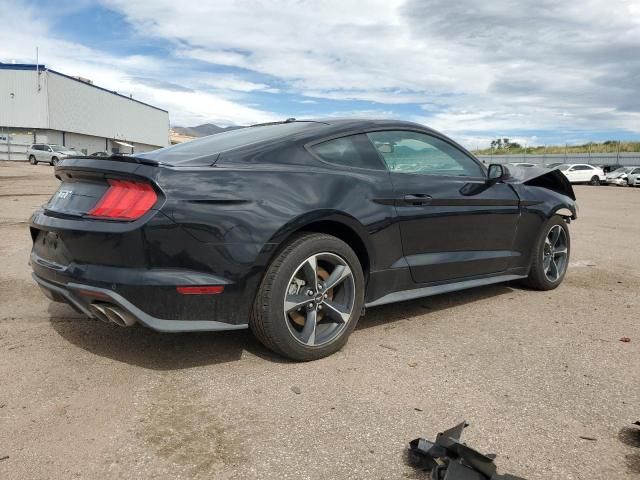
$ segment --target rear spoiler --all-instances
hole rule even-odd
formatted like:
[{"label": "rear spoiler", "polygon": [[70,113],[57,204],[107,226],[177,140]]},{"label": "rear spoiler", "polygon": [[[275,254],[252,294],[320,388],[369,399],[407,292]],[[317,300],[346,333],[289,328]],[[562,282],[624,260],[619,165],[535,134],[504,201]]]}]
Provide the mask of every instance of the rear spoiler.
[{"label": "rear spoiler", "polygon": [[146,165],[157,166],[161,164],[160,162],[151,159],[139,157],[132,155],[124,155],[115,154],[108,156],[87,156],[81,155],[75,156],[69,156],[64,159],[72,159],[101,160],[122,161],[120,162],[134,163]]}]

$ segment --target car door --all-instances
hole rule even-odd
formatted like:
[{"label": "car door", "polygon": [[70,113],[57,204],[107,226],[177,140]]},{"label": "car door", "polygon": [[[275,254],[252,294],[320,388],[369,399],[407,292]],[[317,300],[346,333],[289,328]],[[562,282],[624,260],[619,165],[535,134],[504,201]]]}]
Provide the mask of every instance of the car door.
[{"label": "car door", "polygon": [[43,146],[39,144],[34,144],[33,146],[33,150],[32,152],[35,157],[37,161],[43,161],[42,154],[42,150]]},{"label": "car door", "polygon": [[577,166],[572,166],[563,172],[567,178],[568,178],[571,183],[579,182],[580,175],[580,171],[578,169],[577,171]]},{"label": "car door", "polygon": [[52,148],[48,145],[44,145],[44,152],[43,156],[45,161],[50,162],[51,162],[52,157],[54,156],[54,152]]},{"label": "car door", "polygon": [[394,191],[396,209],[400,224],[403,251],[413,279],[418,284],[447,281],[502,272],[508,269],[514,256],[521,253],[512,250],[519,216],[519,198],[508,184],[498,183],[488,187],[484,168],[468,154],[443,138],[422,132],[405,130],[387,130],[367,133],[369,138],[389,169]]},{"label": "car door", "polygon": [[580,177],[582,182],[588,182],[591,180],[592,176],[596,175],[595,169],[592,167],[588,165],[581,165],[580,167],[579,165]]}]

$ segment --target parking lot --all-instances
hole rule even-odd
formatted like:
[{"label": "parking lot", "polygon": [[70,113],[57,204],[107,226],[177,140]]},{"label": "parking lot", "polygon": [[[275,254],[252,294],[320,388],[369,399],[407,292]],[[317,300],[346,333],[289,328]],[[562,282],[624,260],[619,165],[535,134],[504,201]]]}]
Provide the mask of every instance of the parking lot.
[{"label": "parking lot", "polygon": [[499,470],[530,479],[632,479],[640,475],[640,442],[631,423],[640,419],[640,188],[576,186],[580,218],[571,225],[573,258],[563,286],[551,292],[534,292],[506,284],[369,309],[345,349],[329,358],[306,364],[289,363],[267,351],[247,332],[165,335],[139,327],[124,329],[83,318],[66,305],[49,303],[30,278],[28,217],[33,209],[45,202],[58,186],[50,166],[0,162],[0,424],[0,479],[89,478],[189,478],[394,479],[427,477],[404,463],[407,442],[418,436],[429,438],[465,418],[471,425],[464,436],[470,445],[482,451],[496,453]]}]

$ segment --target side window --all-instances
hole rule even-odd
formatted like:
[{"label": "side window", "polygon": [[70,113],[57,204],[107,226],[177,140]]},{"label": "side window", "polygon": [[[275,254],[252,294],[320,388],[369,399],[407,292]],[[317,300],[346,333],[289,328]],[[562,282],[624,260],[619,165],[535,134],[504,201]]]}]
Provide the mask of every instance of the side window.
[{"label": "side window", "polygon": [[430,175],[484,177],[484,172],[478,163],[461,151],[447,142],[423,133],[408,131],[381,131],[368,133],[367,135],[380,155],[384,160],[389,170],[393,172]]},{"label": "side window", "polygon": [[311,146],[311,150],[324,161],[338,165],[379,170],[384,170],[384,166],[378,157],[375,151],[372,147],[366,136],[361,134],[338,138]]}]

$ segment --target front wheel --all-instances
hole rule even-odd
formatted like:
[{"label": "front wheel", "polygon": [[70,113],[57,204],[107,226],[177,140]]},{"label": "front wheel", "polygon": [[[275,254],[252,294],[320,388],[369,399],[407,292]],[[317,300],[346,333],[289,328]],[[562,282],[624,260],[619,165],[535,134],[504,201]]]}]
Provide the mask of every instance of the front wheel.
[{"label": "front wheel", "polygon": [[597,186],[600,185],[600,178],[597,176],[595,175],[590,179],[589,184],[593,186]]},{"label": "front wheel", "polygon": [[566,222],[562,217],[555,215],[545,225],[534,247],[532,263],[528,278],[525,280],[525,284],[532,288],[539,290],[550,290],[554,289],[561,284],[567,271],[570,255],[570,236],[568,227]]},{"label": "front wheel", "polygon": [[37,165],[38,162],[37,161],[35,156],[34,155],[30,155],[29,157],[29,161],[31,165]]},{"label": "front wheel", "polygon": [[257,294],[250,322],[251,330],[263,344],[277,353],[296,361],[309,361],[327,356],[341,349],[354,329],[361,313],[364,300],[364,275],[358,258],[349,246],[337,238],[325,234],[305,233],[294,238],[273,261],[268,268]]},{"label": "front wheel", "polygon": [[58,157],[52,157],[50,164],[51,166],[55,166],[58,165],[59,161]]}]

